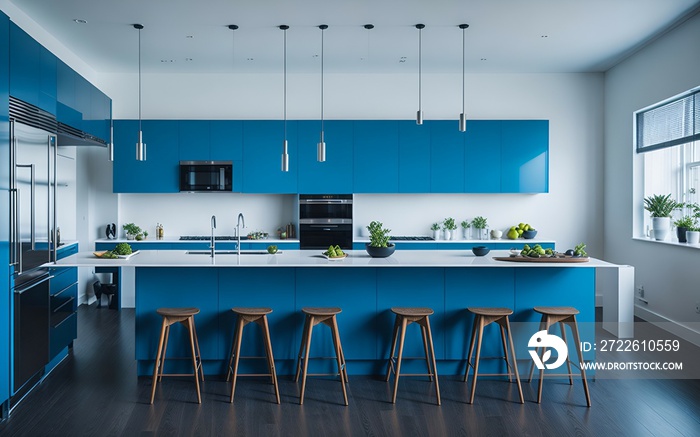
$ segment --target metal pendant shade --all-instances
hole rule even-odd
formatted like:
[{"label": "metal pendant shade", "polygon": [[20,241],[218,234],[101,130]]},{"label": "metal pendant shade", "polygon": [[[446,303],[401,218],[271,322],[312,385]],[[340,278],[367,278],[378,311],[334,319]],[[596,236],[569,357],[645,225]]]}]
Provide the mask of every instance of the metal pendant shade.
[{"label": "metal pendant shade", "polygon": [[321,105],[321,124],[320,139],[317,145],[317,162],[326,162],[326,144],[324,138],[324,31],[329,27],[326,25],[320,25],[319,28],[321,31],[321,54],[320,58],[321,64],[321,97],[320,101]]},{"label": "metal pendant shade", "polygon": [[422,29],[426,26],[423,24],[416,24],[415,26],[419,31],[419,44],[418,49],[419,53],[418,72],[418,109],[416,117],[416,121],[417,125],[423,125],[422,96]]},{"label": "metal pendant shade", "polygon": [[134,24],[133,27],[139,31],[138,46],[138,100],[139,124],[138,141],[136,144],[136,160],[141,161],[146,161],[146,145],[143,141],[142,126],[141,103],[141,30],[145,27],[140,24]]},{"label": "metal pendant shade", "polygon": [[462,29],[462,111],[459,116],[459,132],[466,132],[466,126],[465,103],[465,30],[470,26],[467,24],[460,24],[458,28]]},{"label": "metal pendant shade", "polygon": [[279,27],[284,33],[284,47],[283,70],[284,85],[283,86],[284,90],[283,105],[283,119],[284,131],[283,150],[281,158],[281,172],[289,172],[289,160],[287,134],[287,36],[286,32],[290,27],[287,25],[280,25]]}]

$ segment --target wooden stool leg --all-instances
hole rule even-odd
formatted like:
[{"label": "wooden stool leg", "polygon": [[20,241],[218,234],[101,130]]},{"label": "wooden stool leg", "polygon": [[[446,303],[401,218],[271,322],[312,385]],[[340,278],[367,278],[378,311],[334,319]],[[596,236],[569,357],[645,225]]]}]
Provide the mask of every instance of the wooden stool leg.
[{"label": "wooden stool leg", "polygon": [[152,386],[152,391],[151,395],[150,404],[153,404],[159,375],[160,363],[163,346],[164,339],[167,326],[165,318],[164,320],[163,318],[161,331],[159,341],[158,349],[154,366],[154,370]]},{"label": "wooden stool leg", "polygon": [[308,320],[308,326],[305,341],[305,353],[303,366],[302,373],[302,383],[300,395],[300,405],[303,405],[308,370],[308,366],[309,354],[314,323],[314,316],[307,316]]},{"label": "wooden stool leg", "polygon": [[262,324],[264,340],[266,348],[266,352],[268,357],[268,361],[272,380],[274,386],[277,404],[281,404],[278,384],[274,360],[267,317],[264,315],[262,318]]},{"label": "wooden stool leg", "polygon": [[473,377],[469,404],[473,404],[475,394],[475,390],[477,381],[479,364],[483,333],[484,323],[483,317],[478,316],[479,320],[478,331],[478,336],[476,348],[476,352]]},{"label": "wooden stool leg", "polygon": [[[531,361],[530,366],[528,381],[526,382],[530,383],[533,377],[534,373],[534,367],[535,369],[534,361]],[[545,317],[544,314],[541,319],[538,331],[540,331],[544,329],[544,325]],[[536,354],[541,357],[540,352],[539,354],[540,349],[539,347],[535,349]]]},{"label": "wooden stool leg", "polygon": [[[540,379],[538,383],[538,389],[537,404],[541,403],[542,392],[544,376],[544,368],[539,370],[539,375]],[[547,315],[543,315],[544,323],[544,330],[548,332],[550,325],[550,317]],[[543,356],[546,349],[547,348],[543,348]],[[540,355],[540,360],[542,357]]]},{"label": "wooden stool leg", "polygon": [[199,346],[198,339],[194,317],[192,317],[191,321],[193,333],[194,333],[194,337],[195,349],[196,349],[199,368],[199,376],[201,377],[201,381],[204,382],[203,363]]},{"label": "wooden stool leg", "polygon": [[[584,390],[586,398],[587,406],[590,407],[591,405],[590,395],[587,382],[585,371],[583,364],[584,364],[583,355],[580,347],[576,347],[578,353],[579,363]],[[571,327],[575,343],[577,346],[581,344],[576,320],[575,315],[571,317],[570,327]]]},{"label": "wooden stool leg", "polygon": [[515,374],[515,378],[518,386],[520,403],[524,405],[524,400],[522,388],[520,380],[519,375],[517,360],[515,353],[515,351],[511,329],[510,328],[509,319],[506,315],[505,320],[507,335],[509,340],[511,352],[512,354],[513,370]]},{"label": "wooden stool leg", "polygon": [[340,348],[339,330],[338,329],[337,320],[334,315],[331,319],[331,327],[333,342],[335,350],[339,376],[342,388],[343,395],[345,404],[347,407],[348,403],[347,391],[345,386],[344,365]]},{"label": "wooden stool leg", "polygon": [[310,316],[306,315],[303,328],[302,337],[300,343],[300,348],[297,360],[297,363],[295,375],[294,382],[298,382],[300,374],[303,353],[304,351],[305,340],[308,334],[309,326],[309,320]]},{"label": "wooden stool leg", "polygon": [[432,363],[434,376],[435,380],[435,384],[437,400],[437,405],[440,406],[441,404],[441,400],[439,386],[437,369],[433,339],[428,316],[425,316],[425,330],[427,331],[428,341],[430,347]]},{"label": "wooden stool leg", "polygon": [[503,325],[499,324],[500,332],[504,354],[504,358],[506,363],[506,372],[508,377],[508,381],[512,383],[511,373],[512,375],[511,367],[509,362],[508,353],[506,342],[505,331]]},{"label": "wooden stool leg", "polygon": [[388,382],[390,378],[390,376],[392,369],[395,370],[393,362],[394,358],[394,354],[396,350],[396,346],[398,338],[398,335],[400,324],[399,316],[396,316],[395,321],[393,333],[392,335],[390,356],[387,365],[387,370],[385,378],[385,381]]},{"label": "wooden stool leg", "polygon": [[425,360],[429,381],[433,381],[432,373],[431,368],[430,362],[427,336],[425,327],[421,323],[420,327],[423,344],[424,350]]},{"label": "wooden stool leg", "polygon": [[572,376],[571,363],[570,359],[568,355],[568,344],[566,336],[565,325],[563,321],[560,321],[559,324],[561,333],[561,337],[564,342],[567,346],[567,356],[566,363],[569,376],[569,384],[573,386],[573,380]]},{"label": "wooden stool leg", "polygon": [[[343,367],[342,366],[343,371],[344,381],[346,383],[350,382],[349,381],[346,362],[340,338],[339,330],[338,328],[337,334],[337,338],[338,346]],[[335,318],[334,316],[334,320],[335,322]],[[336,327],[337,329],[337,325],[336,323]]]},{"label": "wooden stool leg", "polygon": [[193,370],[193,374],[195,381],[197,393],[198,403],[201,404],[201,396],[198,371],[196,351],[194,338],[193,321],[193,317],[187,317],[187,322],[189,330],[191,350],[192,354]]},{"label": "wooden stool leg", "polygon": [[234,396],[236,383],[238,374],[238,367],[239,363],[241,342],[243,333],[244,322],[243,318],[239,315],[237,319],[235,335],[234,339],[235,355],[233,364],[231,386],[230,403],[233,403]]},{"label": "wooden stool leg", "polygon": [[[227,374],[226,378],[226,382],[229,382],[230,378],[232,374],[232,370],[233,362],[235,354],[236,338],[236,334],[237,328],[236,328],[234,328],[234,336],[231,345],[230,356],[228,366]],[[238,319],[241,317],[237,315],[236,320],[236,327],[237,327],[238,321]]]},{"label": "wooden stool leg", "polygon": [[407,321],[405,317],[401,317],[401,330],[399,347],[396,367],[395,374],[395,379],[392,398],[392,403],[396,403],[397,392],[400,374],[401,363],[403,351],[406,329],[407,325]]},{"label": "wooden stool leg", "polygon": [[165,319],[166,324],[165,331],[165,338],[164,342],[162,346],[162,351],[161,358],[159,366],[160,366],[159,373],[159,379],[158,377],[159,382],[162,382],[162,378],[164,373],[164,365],[166,360],[166,356],[167,348],[169,342],[170,322],[168,319]]},{"label": "wooden stool leg", "polygon": [[464,375],[463,382],[466,382],[468,378],[468,373],[471,365],[473,368],[472,359],[472,354],[474,350],[476,334],[477,333],[479,316],[475,315],[473,324],[472,325],[472,330],[471,337],[468,350],[466,370]]}]

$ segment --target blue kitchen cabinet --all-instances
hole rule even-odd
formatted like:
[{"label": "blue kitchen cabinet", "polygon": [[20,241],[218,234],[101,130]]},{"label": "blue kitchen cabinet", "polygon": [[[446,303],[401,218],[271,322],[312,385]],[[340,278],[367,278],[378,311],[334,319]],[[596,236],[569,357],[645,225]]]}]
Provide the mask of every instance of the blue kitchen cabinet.
[{"label": "blue kitchen cabinet", "polygon": [[287,121],[286,136],[288,143],[289,169],[286,173],[281,170],[284,134],[284,122],[279,120],[254,120],[243,122],[243,193],[274,193],[281,194],[288,193],[293,194],[297,193],[298,146],[297,139],[297,123],[293,121]]},{"label": "blue kitchen cabinet", "polygon": [[179,192],[178,176],[179,172],[179,133],[177,127],[177,121],[163,120],[142,120],[143,141],[146,145],[146,161],[136,161],[136,144],[138,137],[138,120],[114,120],[114,143],[115,157],[113,171],[113,192],[138,193],[168,193]]},{"label": "blue kitchen cabinet", "polygon": [[57,64],[57,107],[56,114],[58,122],[77,128],[82,122],[82,114],[75,109],[76,103],[76,79],[77,73],[62,61],[58,59]]},{"label": "blue kitchen cabinet", "polygon": [[215,161],[233,161],[233,192],[242,192],[243,174],[243,122],[238,120],[212,120],[209,125],[210,135],[210,140],[209,159]]},{"label": "blue kitchen cabinet", "polygon": [[[4,225],[0,227],[0,277],[0,283],[7,285],[0,286],[0,420],[5,419],[8,412],[10,392],[10,361],[11,339],[10,304],[12,296],[11,292],[12,286],[10,279],[9,256],[9,246],[10,228],[4,219]],[[6,218],[10,216],[9,207],[10,160],[9,127],[9,60],[10,22],[8,17],[0,11],[0,170],[0,215]]]},{"label": "blue kitchen cabinet", "polygon": [[431,152],[430,129],[425,126],[420,126],[411,120],[403,120],[399,122],[399,139],[398,168],[399,174],[398,185],[398,191],[402,193],[426,193],[430,192],[431,179]]},{"label": "blue kitchen cabinet", "polygon": [[297,136],[299,164],[298,169],[298,192],[305,194],[326,194],[353,193],[353,123],[349,121],[324,121],[324,135],[326,143],[326,162],[317,162],[317,144],[320,138],[320,121],[297,121],[298,129]]},{"label": "blue kitchen cabinet", "polygon": [[56,115],[57,81],[57,58],[47,49],[40,45],[39,48],[39,85],[38,102],[37,106],[52,114]]},{"label": "blue kitchen cabinet", "polygon": [[431,179],[430,192],[435,193],[459,193],[464,192],[465,186],[465,133],[458,130],[458,125],[452,120],[432,120],[425,123],[423,127],[430,129],[430,169],[430,175]]},{"label": "blue kitchen cabinet", "polygon": [[205,120],[181,120],[177,123],[179,131],[179,160],[183,161],[200,160],[211,160],[210,155],[210,122]]},{"label": "blue kitchen cabinet", "polygon": [[52,114],[56,114],[56,57],[46,49],[14,23],[10,23],[9,37],[10,45],[10,95],[18,99],[36,106]]},{"label": "blue kitchen cabinet", "polygon": [[476,120],[467,122],[467,130],[465,134],[464,191],[468,193],[501,193],[501,120]]},{"label": "blue kitchen cabinet", "polygon": [[90,134],[103,140],[108,143],[110,139],[111,103],[111,99],[93,85],[90,85],[90,94],[91,100],[88,125],[85,131]]},{"label": "blue kitchen cabinet", "polygon": [[395,193],[399,191],[399,163],[398,159],[399,149],[399,136],[398,121],[394,120],[372,121],[354,121],[354,153],[353,160],[354,166],[353,170],[354,178],[353,193]]},{"label": "blue kitchen cabinet", "polygon": [[548,183],[549,145],[549,120],[503,120],[501,124],[501,191],[508,193],[545,193],[549,191]]},{"label": "blue kitchen cabinet", "polygon": [[92,85],[84,78],[76,73],[74,78],[75,82],[75,104],[74,108],[80,115],[80,120],[78,126],[71,126],[84,131],[89,131],[91,127],[90,123],[91,113],[91,100],[92,102],[91,89]]}]

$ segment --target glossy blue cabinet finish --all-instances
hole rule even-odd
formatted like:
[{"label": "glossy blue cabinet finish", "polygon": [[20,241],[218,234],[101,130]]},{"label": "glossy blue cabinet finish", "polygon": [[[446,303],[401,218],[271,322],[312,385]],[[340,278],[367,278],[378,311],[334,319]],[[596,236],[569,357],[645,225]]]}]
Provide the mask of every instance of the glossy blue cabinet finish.
[{"label": "glossy blue cabinet finish", "polygon": [[75,85],[77,73],[63,62],[59,60],[57,62],[57,110],[56,115],[59,122],[78,128],[82,123],[82,114],[75,109],[76,103],[76,87]]},{"label": "glossy blue cabinet finish", "polygon": [[[3,218],[3,224],[0,228],[0,277],[0,283],[5,285],[0,286],[0,419],[4,419],[7,412],[7,405],[10,395],[10,355],[11,327],[10,316],[11,292],[9,258],[9,236],[10,228],[7,224],[7,220]],[[9,128],[9,55],[10,27],[9,18],[0,11],[0,215],[5,218],[10,217],[9,206],[10,161]]]},{"label": "glossy blue cabinet finish", "polygon": [[281,168],[284,134],[284,121],[275,120],[269,121],[255,120],[243,122],[243,192],[250,193],[297,193],[298,146],[297,137],[297,123],[293,121],[287,121],[287,134],[289,161],[289,171],[282,173]]},{"label": "glossy blue cabinet finish", "polygon": [[10,23],[10,33],[9,37],[10,45],[10,94],[14,97],[34,105],[54,115],[56,111],[56,59],[54,55],[42,46],[14,23]]},{"label": "glossy blue cabinet finish", "polygon": [[243,174],[243,122],[234,120],[213,120],[209,122],[210,138],[209,159],[216,161],[233,161],[233,186],[232,191],[237,192],[242,192]]},{"label": "glossy blue cabinet finish", "polygon": [[210,125],[209,121],[203,120],[181,120],[176,123],[179,130],[179,158],[181,161],[196,160],[211,160],[210,155],[210,146],[211,142],[210,135]]},{"label": "glossy blue cabinet finish", "polygon": [[320,121],[298,121],[297,141],[298,145],[298,192],[304,194],[353,193],[353,121],[324,121],[324,135],[326,143],[326,162],[317,162],[317,144],[320,138]]},{"label": "glossy blue cabinet finish", "polygon": [[453,120],[426,121],[423,127],[430,128],[431,153],[430,155],[431,175],[430,193],[459,193],[464,192],[465,178],[464,174],[465,138],[465,133],[459,131],[457,123]]},{"label": "glossy blue cabinet finish", "polygon": [[142,120],[143,140],[146,145],[146,161],[136,161],[136,150],[135,146],[138,138],[138,120],[114,120],[114,144],[115,156],[113,176],[113,192],[142,193],[168,193],[179,192],[179,132],[177,128],[177,121],[165,120]]},{"label": "glossy blue cabinet finish", "polygon": [[384,121],[354,121],[354,189],[354,193],[398,193],[399,171],[398,158],[399,154],[398,139],[398,120],[386,120]]},{"label": "glossy blue cabinet finish", "polygon": [[475,120],[467,122],[467,131],[465,132],[464,191],[470,193],[496,193],[501,192],[501,120]]},{"label": "glossy blue cabinet finish", "polygon": [[426,125],[420,126],[411,120],[402,120],[398,122],[399,126],[399,143],[398,162],[399,170],[398,191],[402,193],[426,193],[430,192],[431,180],[431,151],[430,130]]},{"label": "glossy blue cabinet finish", "polygon": [[549,191],[548,181],[549,145],[549,122],[545,120],[505,120],[501,122],[502,128],[502,148],[501,171],[502,179],[501,192],[530,193],[545,193]]}]

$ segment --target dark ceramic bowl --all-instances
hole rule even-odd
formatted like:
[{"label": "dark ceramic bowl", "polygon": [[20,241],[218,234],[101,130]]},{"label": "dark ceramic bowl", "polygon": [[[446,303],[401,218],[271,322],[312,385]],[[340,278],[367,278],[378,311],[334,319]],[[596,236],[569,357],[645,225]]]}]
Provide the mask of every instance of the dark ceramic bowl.
[{"label": "dark ceramic bowl", "polygon": [[490,249],[484,246],[476,246],[472,248],[472,252],[473,252],[475,256],[484,256],[490,252]]},{"label": "dark ceramic bowl", "polygon": [[522,237],[525,239],[533,239],[537,234],[537,230],[529,230],[523,232]]},{"label": "dark ceramic bowl", "polygon": [[395,244],[389,243],[388,247],[373,247],[368,243],[366,243],[366,250],[368,254],[372,257],[382,258],[383,257],[387,257],[393,254],[395,250]]}]

